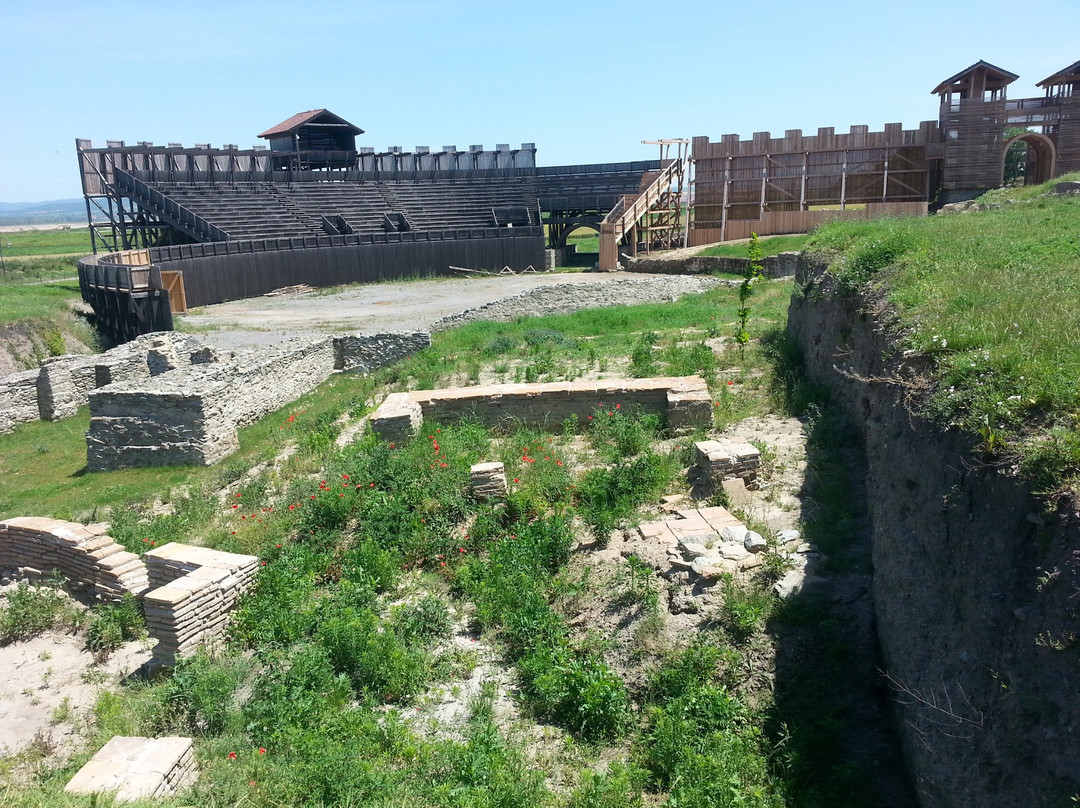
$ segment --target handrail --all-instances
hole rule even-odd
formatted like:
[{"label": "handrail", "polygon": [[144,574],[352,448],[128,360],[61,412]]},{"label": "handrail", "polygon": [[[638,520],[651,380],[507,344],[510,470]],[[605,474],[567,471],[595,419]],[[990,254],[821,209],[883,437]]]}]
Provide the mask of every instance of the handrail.
[{"label": "handrail", "polygon": [[649,186],[637,195],[627,195],[605,216],[602,225],[614,225],[615,238],[620,239],[624,233],[647,213],[661,196],[669,190],[673,180],[682,169],[681,160],[675,160],[663,169]]},{"label": "handrail", "polygon": [[142,198],[143,203],[175,221],[198,237],[201,237],[213,242],[230,240],[230,234],[171,199],[128,172],[118,168],[115,171],[115,181],[119,188]]}]

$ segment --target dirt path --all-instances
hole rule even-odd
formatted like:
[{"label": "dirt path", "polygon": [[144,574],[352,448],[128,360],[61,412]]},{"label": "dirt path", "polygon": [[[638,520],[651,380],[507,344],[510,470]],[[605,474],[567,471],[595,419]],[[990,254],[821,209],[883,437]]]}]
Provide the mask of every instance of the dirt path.
[{"label": "dirt path", "polygon": [[445,317],[507,297],[545,286],[572,284],[601,284],[617,279],[639,279],[650,276],[634,273],[553,273],[456,279],[452,278],[362,285],[332,294],[321,292],[244,299],[203,307],[176,318],[179,329],[199,332],[204,339],[222,349],[270,345],[291,337],[347,332],[377,333],[387,331],[428,330],[433,323]]}]

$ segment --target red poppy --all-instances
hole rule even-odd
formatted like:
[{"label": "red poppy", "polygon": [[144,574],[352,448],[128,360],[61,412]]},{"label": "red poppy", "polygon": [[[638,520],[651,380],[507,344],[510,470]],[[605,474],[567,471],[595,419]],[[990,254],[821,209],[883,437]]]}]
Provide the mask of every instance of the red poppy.
[{"label": "red poppy", "polygon": [[264,755],[266,754],[266,750],[264,747],[260,747],[258,751],[260,755]]},{"label": "red poppy", "polygon": [[235,752],[229,752],[226,759],[233,760],[237,759],[237,756]]}]

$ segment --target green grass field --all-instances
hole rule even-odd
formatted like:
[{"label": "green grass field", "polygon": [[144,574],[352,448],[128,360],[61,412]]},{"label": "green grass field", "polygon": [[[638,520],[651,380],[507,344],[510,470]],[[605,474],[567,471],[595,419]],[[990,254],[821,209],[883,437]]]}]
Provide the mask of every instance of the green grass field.
[{"label": "green grass field", "polygon": [[870,282],[881,286],[895,306],[908,335],[905,348],[929,354],[935,360],[937,392],[927,406],[927,413],[945,425],[956,425],[980,437],[986,451],[994,455],[1019,455],[1040,484],[1049,488],[1072,483],[1080,476],[1080,259],[1080,198],[1045,196],[1050,185],[992,192],[982,199],[990,210],[966,214],[827,224],[816,231],[806,247],[829,256],[832,271],[848,289],[855,290]]},{"label": "green grass field", "polygon": [[86,255],[91,253],[91,242],[89,228],[58,228],[38,230],[19,230],[0,233],[0,245],[3,249],[4,259],[19,257],[32,256],[67,255]]}]

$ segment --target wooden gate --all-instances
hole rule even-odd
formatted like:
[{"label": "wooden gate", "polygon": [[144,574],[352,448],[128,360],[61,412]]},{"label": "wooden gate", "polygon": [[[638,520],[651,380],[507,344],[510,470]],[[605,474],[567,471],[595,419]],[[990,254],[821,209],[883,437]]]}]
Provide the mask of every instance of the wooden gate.
[{"label": "wooden gate", "polygon": [[187,309],[185,292],[183,278],[183,272],[176,270],[170,271],[162,270],[160,274],[162,285],[169,295],[170,307],[172,313],[186,313]]}]

